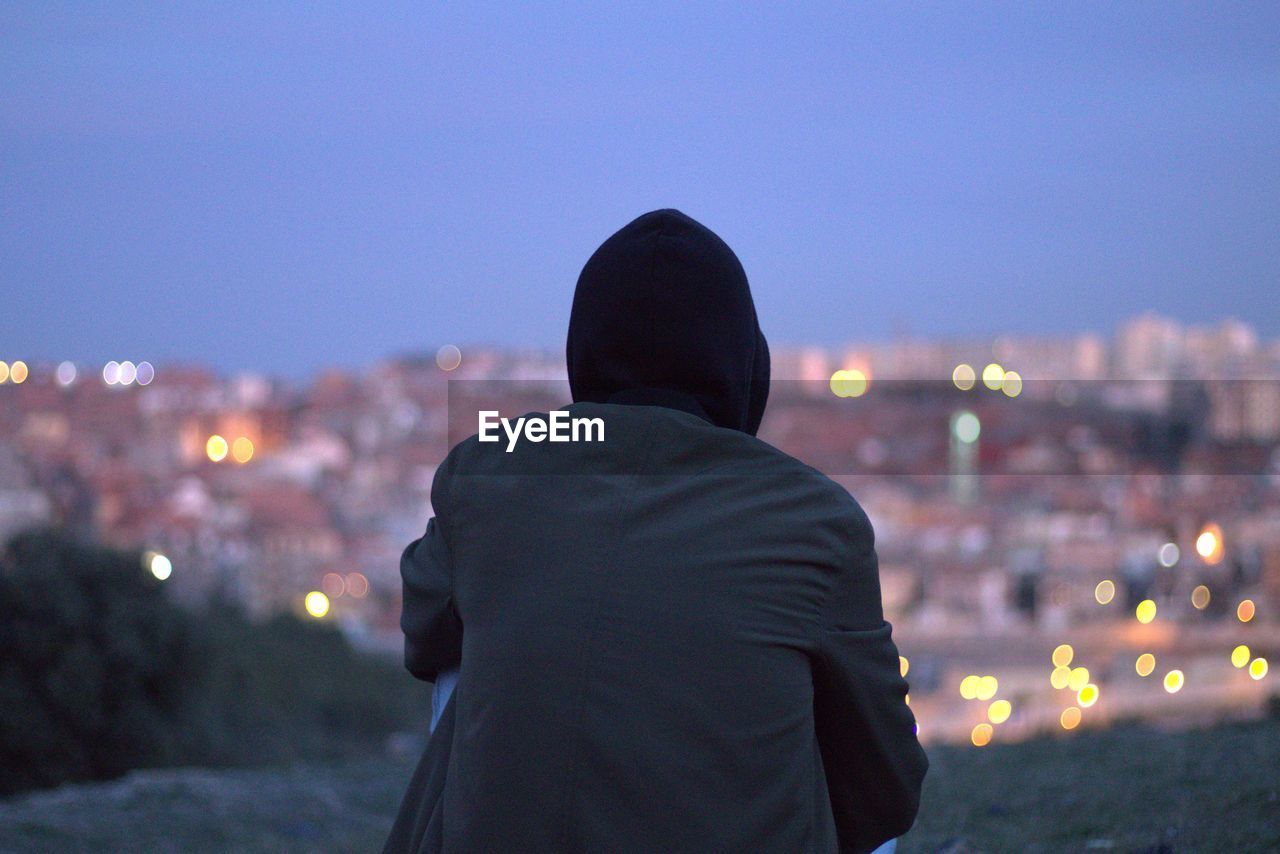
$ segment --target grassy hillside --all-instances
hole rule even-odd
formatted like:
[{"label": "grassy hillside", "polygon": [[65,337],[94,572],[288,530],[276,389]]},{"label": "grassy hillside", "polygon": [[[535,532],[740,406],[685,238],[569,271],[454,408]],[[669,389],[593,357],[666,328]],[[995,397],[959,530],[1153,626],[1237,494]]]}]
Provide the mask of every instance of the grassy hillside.
[{"label": "grassy hillside", "polygon": [[[1280,720],[1172,734],[1131,728],[980,749],[936,748],[930,752],[932,764],[918,826],[902,841],[899,851],[1275,851],[1280,843]],[[379,759],[271,770],[173,770],[137,772],[113,783],[74,786],[0,802],[0,851],[376,851],[380,847],[412,767],[412,759]]]},{"label": "grassy hillside", "polygon": [[1010,745],[993,744],[981,749],[947,748],[930,751],[931,766],[918,825],[900,843],[900,852],[1113,850],[1120,851],[1280,851],[1280,720],[1178,733],[1166,733],[1132,727]]}]

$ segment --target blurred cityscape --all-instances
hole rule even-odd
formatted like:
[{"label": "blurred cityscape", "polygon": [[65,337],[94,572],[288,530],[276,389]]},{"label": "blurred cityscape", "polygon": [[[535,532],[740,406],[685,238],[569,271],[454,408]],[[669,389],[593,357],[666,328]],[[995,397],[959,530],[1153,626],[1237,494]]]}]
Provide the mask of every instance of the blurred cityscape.
[{"label": "blurred cityscape", "polygon": [[[1153,314],[1123,322],[1113,337],[1003,337],[982,342],[906,340],[840,349],[774,347],[774,386],[760,438],[836,477],[861,501],[875,525],[884,603],[902,651],[922,740],[983,743],[1134,718],[1182,724],[1255,714],[1275,689],[1267,669],[1280,644],[1280,343],[1261,340],[1245,321],[1190,327]],[[116,546],[147,549],[146,566],[183,601],[229,595],[259,617],[287,610],[336,623],[358,645],[399,651],[399,552],[426,527],[434,466],[476,423],[451,401],[450,380],[476,381],[508,413],[559,407],[569,400],[562,353],[446,347],[388,359],[365,370],[326,370],[303,384],[257,374],[224,377],[203,366],[128,360],[99,364],[5,362],[0,368],[0,537],[37,524],[54,524]]]}]

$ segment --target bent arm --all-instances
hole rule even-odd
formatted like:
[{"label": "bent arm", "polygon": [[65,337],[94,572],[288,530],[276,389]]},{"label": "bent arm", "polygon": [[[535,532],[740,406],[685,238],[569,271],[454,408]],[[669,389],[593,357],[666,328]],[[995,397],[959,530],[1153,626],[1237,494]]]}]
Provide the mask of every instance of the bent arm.
[{"label": "bent arm", "polygon": [[405,666],[414,676],[425,681],[435,681],[440,671],[459,667],[461,655],[462,624],[455,607],[451,558],[437,516],[429,520],[424,536],[411,542],[402,553],[400,565],[402,580],[402,611],[400,623],[405,639],[404,654]]},{"label": "bent arm", "polygon": [[865,545],[836,583],[825,609],[814,667],[814,701],[815,725],[841,852],[867,852],[910,829],[918,812],[921,787],[929,763],[916,737],[914,716],[906,702],[907,682],[901,675],[898,651],[891,637],[891,625],[883,619],[876,557],[868,525]]}]

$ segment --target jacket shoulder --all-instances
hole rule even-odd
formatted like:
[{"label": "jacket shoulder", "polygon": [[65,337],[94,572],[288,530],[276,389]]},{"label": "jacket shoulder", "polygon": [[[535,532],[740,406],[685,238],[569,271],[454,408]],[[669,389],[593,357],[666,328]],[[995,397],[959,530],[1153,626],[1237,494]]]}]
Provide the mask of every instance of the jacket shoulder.
[{"label": "jacket shoulder", "polygon": [[779,477],[803,486],[811,500],[818,503],[830,514],[841,518],[859,545],[864,539],[869,546],[873,533],[870,520],[860,503],[847,489],[816,468],[757,438],[743,435],[749,442],[742,455],[726,463],[725,469],[749,473],[753,472]]}]

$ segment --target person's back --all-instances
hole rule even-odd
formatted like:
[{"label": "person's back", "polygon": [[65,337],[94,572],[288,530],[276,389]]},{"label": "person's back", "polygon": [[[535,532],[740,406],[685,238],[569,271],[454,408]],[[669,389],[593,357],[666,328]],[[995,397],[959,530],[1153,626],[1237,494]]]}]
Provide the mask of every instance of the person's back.
[{"label": "person's back", "polygon": [[445,850],[829,851],[869,849],[911,826],[927,761],[917,742],[889,626],[883,621],[871,523],[842,487],[743,430],[715,424],[695,395],[609,393],[602,403],[576,391],[570,416],[601,419],[604,441],[485,443],[474,437],[456,446],[437,472],[432,498],[436,516],[403,557],[406,666],[424,680],[460,663],[442,798],[435,811],[437,838]]}]

